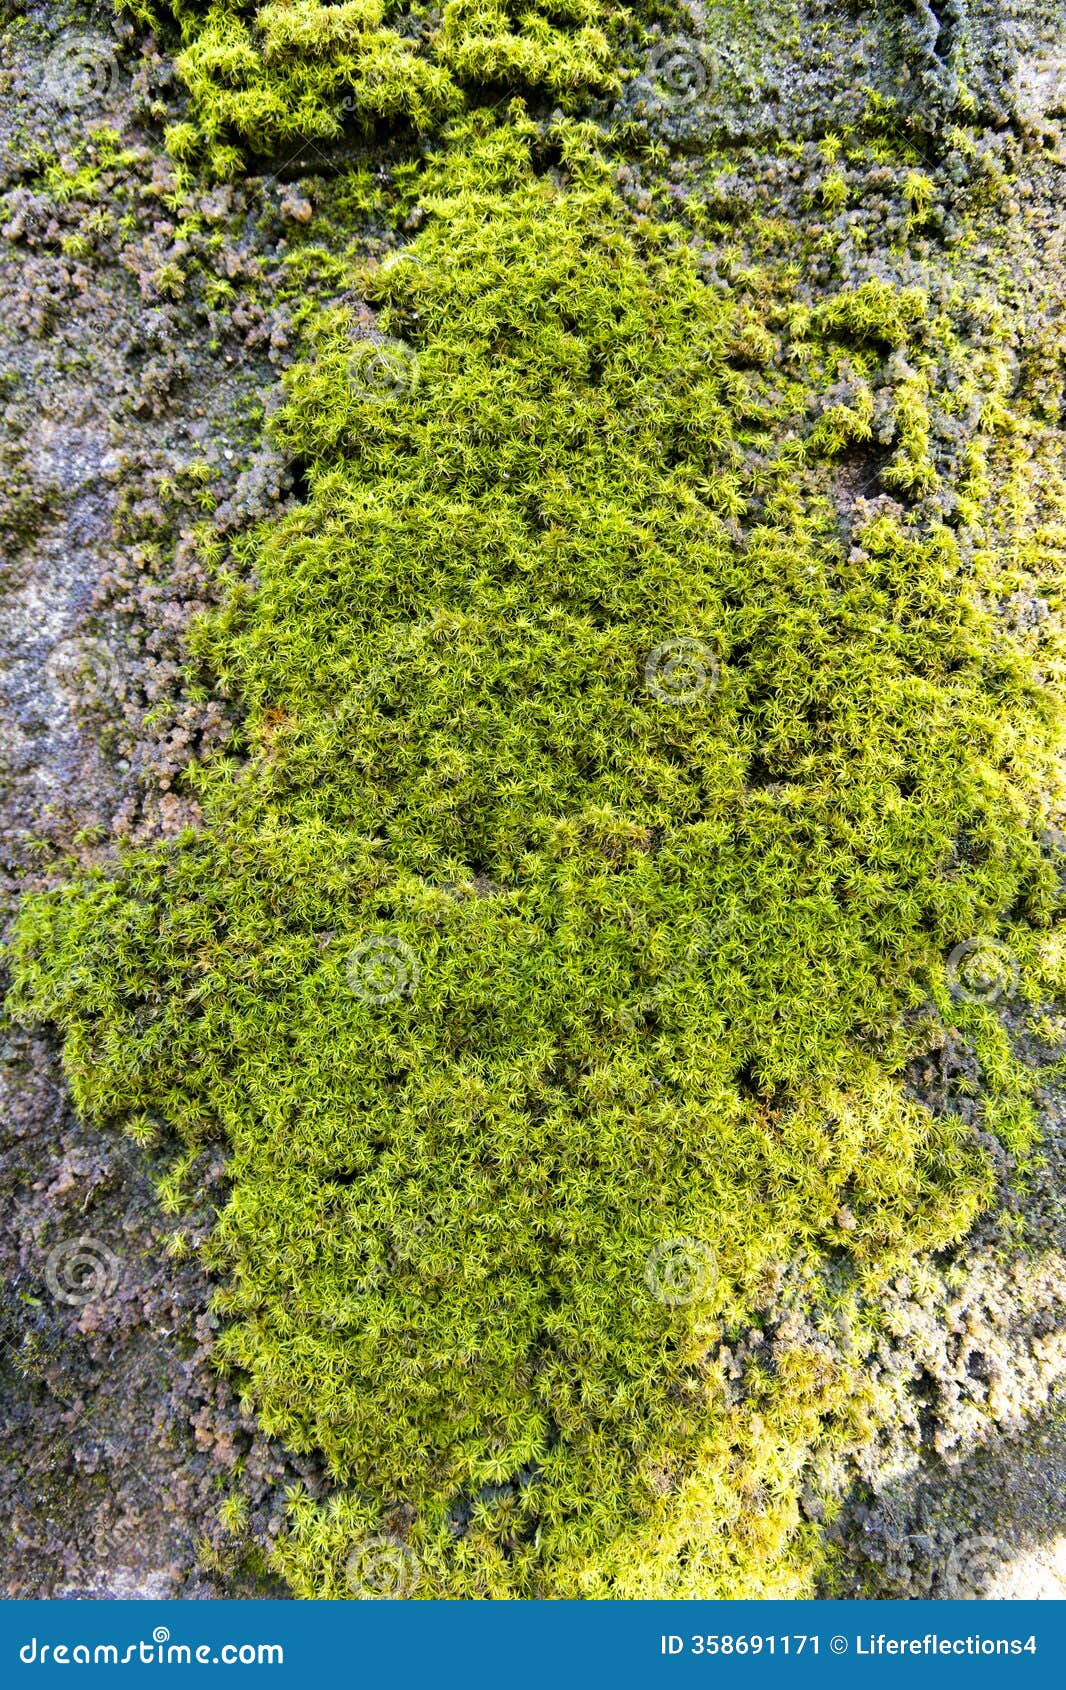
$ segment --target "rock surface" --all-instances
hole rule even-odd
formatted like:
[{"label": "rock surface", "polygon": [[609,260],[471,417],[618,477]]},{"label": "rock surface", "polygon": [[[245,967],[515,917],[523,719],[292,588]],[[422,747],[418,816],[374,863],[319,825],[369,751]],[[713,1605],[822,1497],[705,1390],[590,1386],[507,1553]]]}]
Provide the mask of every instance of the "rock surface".
[{"label": "rock surface", "polygon": [[[260,276],[278,231],[277,198],[264,184],[207,198],[196,209],[220,239],[214,265],[229,286],[224,306],[211,314],[163,272],[183,259],[172,213],[173,173],[144,119],[169,90],[169,68],[155,49],[116,35],[110,8],[25,7],[0,40],[3,118],[0,123],[0,442],[6,476],[0,509],[0,909],[6,924],[18,891],[52,876],[65,857],[103,861],[123,838],[170,835],[195,818],[195,806],[173,790],[189,758],[219,743],[228,729],[218,706],[194,706],[180,696],[185,626],[211,594],[188,543],[204,484],[220,529],[262,514],[285,495],[286,469],[261,443],[260,414],[287,344],[283,311],[270,312]],[[200,1555],[199,1540],[219,1535],[218,1508],[238,1463],[264,1498],[286,1473],[211,1367],[210,1287],[193,1254],[172,1255],[174,1226],[154,1192],[168,1147],[145,1152],[118,1135],[92,1132],[75,1120],[52,1045],[6,1025],[0,1028],[0,1257],[5,1285],[0,1302],[0,1588],[15,1596],[200,1596],[261,1588],[256,1568],[237,1571],[239,1552]],[[221,1187],[218,1161],[203,1170],[203,1224]]]},{"label": "rock surface", "polygon": [[[231,736],[224,703],[189,699],[183,679],[188,621],[212,599],[191,533],[206,516],[224,535],[296,496],[288,469],[262,442],[262,419],[293,339],[287,306],[275,304],[279,255],[317,210],[307,158],[291,163],[292,182],[257,176],[184,205],[158,136],[180,99],[165,52],[114,22],[110,6],[4,6],[0,75],[7,88],[0,142],[0,543],[0,689],[0,907],[6,922],[20,891],[61,877],[64,859],[104,863],[123,838],[167,837],[197,820],[181,771]],[[177,1224],[155,1191],[171,1150],[89,1130],[75,1119],[50,1042],[4,1025],[0,1083],[0,1248],[6,1284],[0,1304],[0,1430],[8,1457],[0,1478],[0,1585],[9,1595],[71,1597],[278,1594],[258,1551],[281,1530],[280,1487],[297,1472],[317,1492],[322,1474],[270,1446],[211,1367],[210,1285],[193,1252],[225,1187],[221,1154],[203,1159],[200,1213]],[[1001,1207],[957,1253],[896,1284],[878,1365],[901,1405],[893,1431],[838,1477],[847,1502],[832,1529],[853,1594],[1064,1596],[1064,1434],[1054,1406],[1066,1374],[1066,1100],[1049,1090],[1041,1101],[1048,1161],[1024,1189],[1003,1160]],[[926,6],[850,13],[842,48],[806,27],[825,8],[767,5],[774,27],[724,35],[719,15],[693,3],[690,32],[665,40],[657,65],[631,81],[622,107],[680,150],[676,191],[750,191],[748,144],[785,132],[810,148],[768,185],[781,202],[805,190],[819,133],[846,120],[867,83],[942,99],[963,55],[992,131],[1053,117],[1066,100],[1060,21],[1049,7],[1000,8],[985,0],[969,8],[964,38]],[[1019,187],[1018,275],[1030,278],[1033,321],[1053,306],[1062,272],[1060,151],[1031,158]],[[971,1102],[964,1057],[947,1042],[912,1083],[929,1107],[962,1110]],[[708,185],[704,147],[711,126],[722,126],[736,175]],[[793,1317],[786,1288],[766,1316],[766,1331]],[[229,1537],[219,1524],[219,1503],[236,1497]],[[637,206],[646,187],[635,170],[626,190]],[[663,67],[674,77],[675,98],[662,95]],[[845,505],[864,490],[841,484]]]}]

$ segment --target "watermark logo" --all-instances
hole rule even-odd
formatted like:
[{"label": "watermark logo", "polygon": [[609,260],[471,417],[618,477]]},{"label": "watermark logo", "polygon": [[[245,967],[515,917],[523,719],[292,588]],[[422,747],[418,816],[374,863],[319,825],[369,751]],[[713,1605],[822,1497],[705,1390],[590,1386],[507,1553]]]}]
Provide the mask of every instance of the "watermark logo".
[{"label": "watermark logo", "polygon": [[718,64],[710,52],[681,37],[659,44],[652,50],[647,63],[646,74],[664,103],[676,106],[691,106],[718,81]]},{"label": "watermark logo", "polygon": [[705,642],[689,637],[676,637],[664,641],[652,648],[645,662],[645,679],[648,691],[663,704],[684,705],[694,702],[717,685],[719,676],[718,662],[711,649]]},{"label": "watermark logo", "polygon": [[348,377],[351,390],[357,398],[379,404],[385,404],[399,400],[414,392],[419,381],[419,360],[412,348],[397,340],[367,340],[358,345],[348,358]]},{"label": "watermark logo", "polygon": [[45,675],[53,690],[71,694],[89,694],[98,697],[112,698],[121,694],[120,672],[113,652],[105,639],[90,635],[72,635],[60,639],[53,647],[44,664]]},{"label": "watermark logo", "polygon": [[50,103],[67,110],[80,110],[104,101],[118,84],[119,70],[114,43],[103,36],[75,33],[70,33],[60,37],[44,63],[41,92]]},{"label": "watermark logo", "polygon": [[378,934],[363,940],[349,954],[346,965],[346,978],[353,995],[374,1005],[384,1005],[412,995],[417,988],[420,978],[419,962],[412,948],[398,936]]},{"label": "watermark logo", "polygon": [[45,1264],[45,1279],[50,1292],[58,1301],[74,1306],[83,1306],[94,1300],[111,1295],[117,1287],[121,1276],[121,1262],[108,1247],[92,1237],[83,1236],[57,1245],[50,1253]]},{"label": "watermark logo", "polygon": [[956,945],[948,956],[946,970],[949,989],[953,998],[960,1002],[994,1004],[1002,998],[1012,999],[1017,991],[1020,974],[1017,962],[1003,941],[987,936],[975,936]]},{"label": "watermark logo", "polygon": [[681,1306],[708,1299],[718,1278],[717,1258],[710,1245],[697,1238],[682,1236],[663,1241],[652,1248],[646,1260],[644,1275],[646,1285],[653,1296],[668,1307]]},{"label": "watermark logo", "polygon": [[346,1582],[353,1595],[361,1599],[394,1600],[407,1598],[417,1585],[420,1574],[420,1564],[414,1551],[407,1545],[383,1536],[376,1536],[363,1541],[353,1549],[346,1563]]},{"label": "watermark logo", "polygon": [[134,1664],[164,1666],[216,1665],[263,1666],[285,1665],[284,1648],[279,1644],[253,1643],[194,1644],[172,1642],[169,1628],[157,1625],[150,1638],[122,1645],[106,1642],[53,1644],[39,1641],[35,1636],[19,1649],[19,1660],[25,1665],[91,1666],[95,1668]]}]

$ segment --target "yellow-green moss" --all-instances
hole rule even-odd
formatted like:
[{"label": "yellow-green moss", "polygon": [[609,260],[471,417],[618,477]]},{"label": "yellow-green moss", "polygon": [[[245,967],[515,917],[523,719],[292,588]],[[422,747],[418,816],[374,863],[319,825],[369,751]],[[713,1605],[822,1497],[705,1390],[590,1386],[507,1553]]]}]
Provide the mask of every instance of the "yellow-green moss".
[{"label": "yellow-green moss", "polygon": [[[463,106],[465,89],[526,88],[567,104],[578,94],[605,93],[619,85],[605,28],[618,13],[610,0],[473,0],[446,0],[437,28],[430,28],[395,0],[343,0],[339,5],[308,0],[174,0],[154,10],[174,14],[185,42],[176,65],[189,94],[191,118],[173,126],[167,140],[176,157],[187,160],[204,151],[215,173],[227,176],[240,166],[240,147],[268,155],[308,139],[335,141],[347,123],[402,119],[426,130]],[[153,11],[136,0],[130,8],[142,16]]]},{"label": "yellow-green moss", "polygon": [[799,1327],[733,1389],[722,1350],[790,1262],[870,1288],[893,1264],[962,1235],[991,1189],[987,1161],[960,1117],[931,1115],[908,1097],[900,1075],[937,1016],[972,1021],[998,1126],[1024,1143],[1027,1102],[990,1010],[956,1000],[951,955],[968,940],[1010,947],[1025,978],[1060,967],[1039,949],[1054,901],[1038,841],[1048,773],[1061,750],[1061,710],[995,613],[1006,566],[990,543],[975,559],[944,521],[881,508],[844,543],[825,462],[868,437],[867,391],[810,421],[810,399],[848,363],[871,388],[895,387],[906,495],[921,495],[927,444],[909,371],[951,334],[922,293],[873,278],[799,311],[789,270],[752,272],[750,296],[708,287],[681,233],[626,213],[590,131],[564,122],[545,140],[517,107],[455,125],[419,185],[426,223],[404,256],[361,277],[380,324],[369,341],[342,305],[317,316],[312,356],[292,372],[277,437],[307,467],[307,502],[237,548],[226,609],[199,628],[197,654],[247,718],[246,754],[196,771],[204,829],[25,906],[13,957],[21,1012],[59,1023],[77,1105],[97,1118],[227,1137],[233,1191],[211,1247],[227,1324],[220,1346],[269,1434],[326,1454],[341,1489],[327,1509],[298,1494],[278,1561],[300,1595],[356,1595],[366,1542],[393,1546],[415,1595],[789,1595],[808,1591],[817,1540],[795,1500],[814,1444],[862,1439],[873,1406],[857,1360]]}]

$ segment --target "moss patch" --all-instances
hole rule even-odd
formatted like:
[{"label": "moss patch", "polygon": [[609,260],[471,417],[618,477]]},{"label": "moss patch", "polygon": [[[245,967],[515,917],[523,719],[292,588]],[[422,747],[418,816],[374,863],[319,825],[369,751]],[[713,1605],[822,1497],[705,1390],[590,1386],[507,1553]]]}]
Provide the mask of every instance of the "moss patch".
[{"label": "moss patch", "polygon": [[184,45],[176,64],[190,95],[191,117],[170,130],[169,143],[178,158],[205,157],[220,176],[239,168],[242,148],[269,155],[312,138],[333,142],[343,134],[345,123],[403,119],[427,130],[464,106],[466,89],[526,88],[568,105],[576,96],[607,92],[620,86],[606,32],[619,12],[606,0],[446,0],[442,11],[405,7],[396,0],[345,0],[339,5],[313,0],[175,0],[167,7],[154,7],[128,0],[128,8],[144,19],[164,11],[179,22]]},{"label": "moss patch", "polygon": [[[814,1446],[862,1437],[873,1402],[856,1363],[800,1320],[735,1383],[729,1346],[786,1263],[801,1263],[836,1320],[901,1260],[962,1235],[991,1190],[987,1159],[959,1116],[932,1116],[907,1097],[900,1075],[934,1013],[970,1025],[1003,1135],[1025,1143],[1028,1107],[992,1008],[954,989],[974,943],[1030,979],[1054,897],[1038,840],[1062,717],[1025,645],[1005,638],[998,607],[1011,564],[935,516],[882,503],[846,538],[831,493],[835,462],[870,434],[874,389],[895,406],[895,488],[919,500],[934,483],[925,371],[944,359],[995,389],[946,311],[876,275],[805,308],[788,265],[768,265],[731,290],[708,286],[684,230],[629,213],[594,132],[568,121],[543,134],[520,108],[456,123],[416,184],[422,231],[402,256],[357,278],[379,315],[370,334],[347,306],[317,313],[277,431],[306,469],[307,501],[224,558],[230,602],[198,631],[199,658],[245,714],[246,743],[194,775],[205,828],[25,906],[14,954],[20,1012],[59,1023],[78,1106],[148,1137],[165,1121],[189,1143],[168,1195],[176,1208],[205,1135],[226,1135],[234,1192],[211,1245],[229,1321],[221,1346],[270,1434],[326,1454],[342,1489],[328,1509],[299,1496],[279,1563],[302,1595],[362,1594],[377,1555],[415,1595],[789,1595],[809,1590],[817,1543],[795,1500]],[[991,401],[974,429],[975,465],[1009,450],[1009,417]]]}]

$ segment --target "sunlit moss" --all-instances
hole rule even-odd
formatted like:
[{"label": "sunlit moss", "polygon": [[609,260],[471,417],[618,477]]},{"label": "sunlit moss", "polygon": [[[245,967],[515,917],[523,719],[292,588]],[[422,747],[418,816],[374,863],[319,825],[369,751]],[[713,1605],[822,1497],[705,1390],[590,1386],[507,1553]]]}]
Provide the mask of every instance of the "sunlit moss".
[{"label": "sunlit moss", "polygon": [[344,0],[338,5],[305,0],[177,0],[152,8],[136,0],[129,8],[144,18],[155,12],[175,17],[185,42],[176,65],[189,93],[191,117],[172,127],[167,142],[180,159],[203,155],[216,174],[228,175],[240,168],[241,146],[266,154],[309,139],[336,141],[350,124],[401,119],[427,130],[464,105],[464,90],[506,87],[540,90],[565,104],[579,94],[603,93],[619,85],[605,27],[618,12],[608,0],[448,0],[434,27],[395,0]]},{"label": "sunlit moss", "polygon": [[[809,1591],[818,1542],[796,1499],[816,1443],[860,1441],[875,1415],[860,1329],[849,1352],[816,1325],[846,1315],[894,1264],[963,1235],[992,1189],[988,1160],[961,1116],[930,1114],[908,1095],[902,1073],[938,1018],[964,1022],[983,1066],[990,1124],[1018,1149],[1032,1136],[1028,1098],[992,1008],[958,997],[951,956],[974,937],[1017,958],[1018,990],[1061,966],[1040,948],[1056,899],[1039,837],[1062,718],[1028,648],[1007,638],[997,608],[1017,563],[917,506],[933,486],[925,372],[935,354],[978,384],[969,498],[1015,448],[993,364],[976,362],[923,292],[872,276],[805,307],[787,266],[752,271],[738,290],[709,287],[682,231],[623,209],[610,162],[587,127],[563,121],[545,136],[519,107],[454,124],[418,181],[424,225],[401,259],[350,277],[379,313],[370,339],[345,304],[315,314],[309,356],[291,372],[276,437],[306,470],[307,500],[215,562],[230,587],[225,608],[198,628],[196,654],[246,720],[246,754],[195,771],[204,829],[25,905],[14,956],[20,1010],[60,1024],[77,1105],[97,1119],[164,1119],[189,1141],[225,1134],[232,1194],[210,1247],[227,1324],[220,1346],[269,1434],[326,1454],[340,1490],[327,1508],[298,1493],[278,1562],[300,1595],[352,1595],[351,1557],[369,1540],[403,1545],[413,1595],[790,1595]],[[832,494],[840,456],[869,443],[875,390],[885,393],[897,504],[880,505],[844,537]],[[821,1290],[823,1315],[786,1324],[737,1389],[722,1342],[748,1325],[789,1263]],[[164,1192],[177,1209],[188,1159]]]}]

